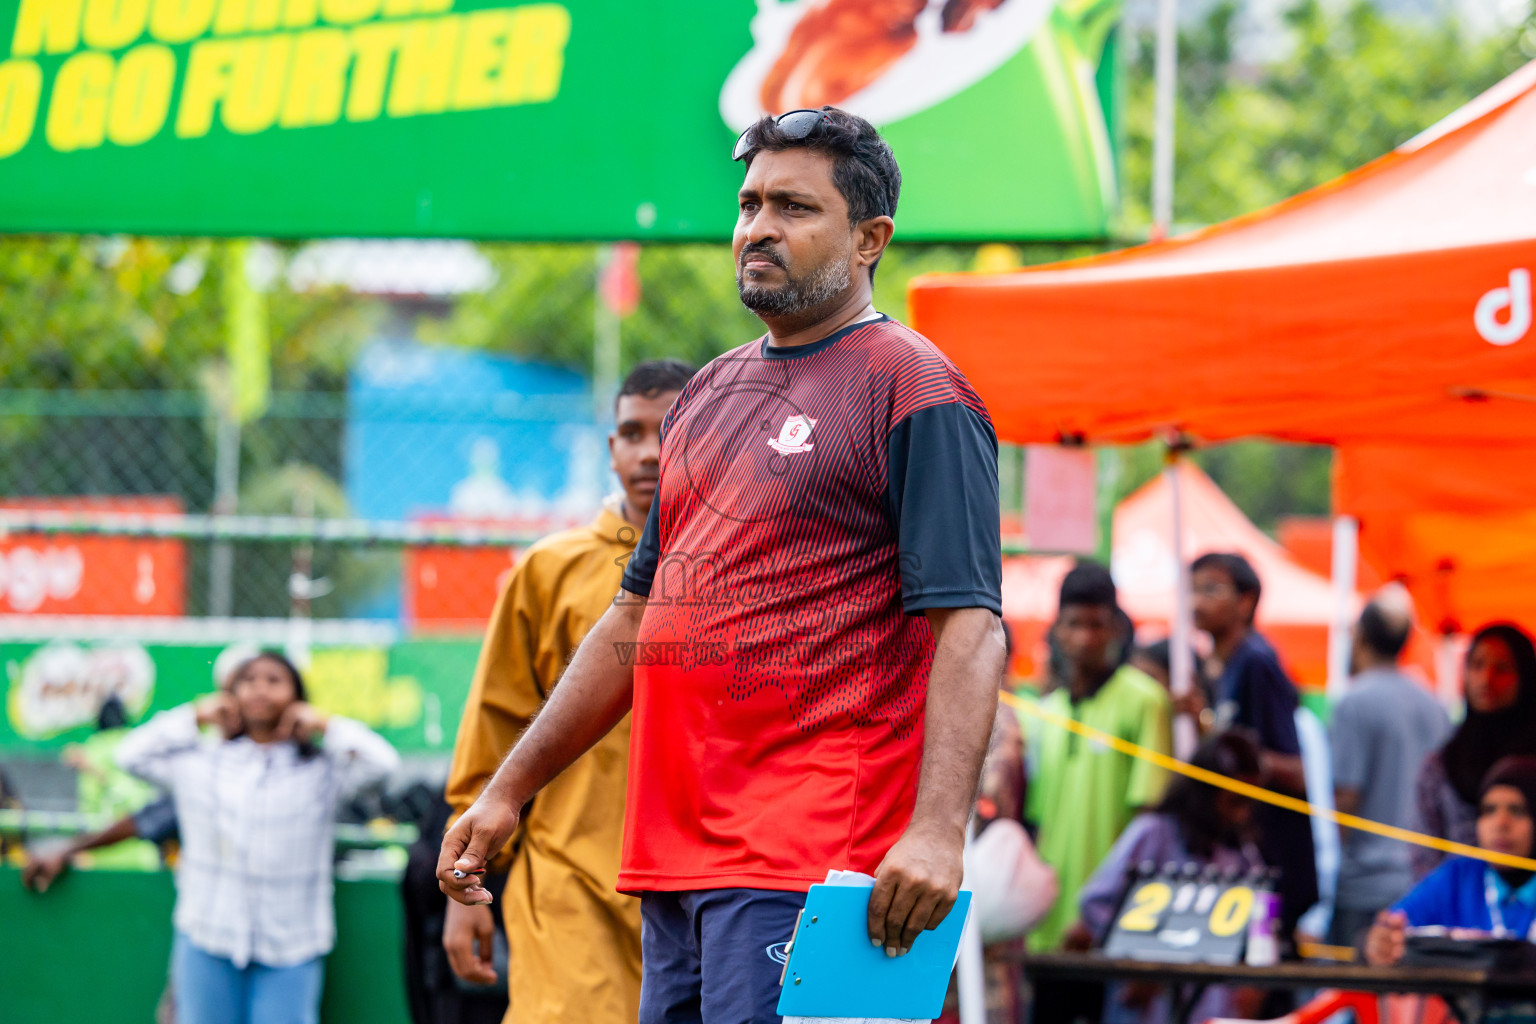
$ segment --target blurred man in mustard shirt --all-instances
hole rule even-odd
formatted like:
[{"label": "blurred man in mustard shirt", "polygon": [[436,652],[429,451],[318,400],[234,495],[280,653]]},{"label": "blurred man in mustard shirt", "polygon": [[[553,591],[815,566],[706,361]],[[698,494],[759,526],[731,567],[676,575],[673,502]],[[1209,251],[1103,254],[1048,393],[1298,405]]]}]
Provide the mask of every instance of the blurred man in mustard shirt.
[{"label": "blurred man in mustard shirt", "polygon": [[[629,716],[540,793],[529,806],[498,864],[509,870],[502,908],[509,951],[509,1023],[538,1024],[634,1021],[638,1015],[641,961],[639,900],[616,892],[622,837],[630,736]],[[661,422],[694,370],[682,362],[666,360],[639,364],[624,381],[615,404],[615,429],[609,437],[611,465],[623,487],[622,498],[611,498],[592,525],[546,537],[526,550],[507,582],[493,613],[458,733],[446,792],[456,817],[467,809],[558,682],[573,651],[617,595],[623,568],[646,521],[657,488]],[[447,901],[444,944],[454,971],[467,981],[493,983],[491,908]]]}]

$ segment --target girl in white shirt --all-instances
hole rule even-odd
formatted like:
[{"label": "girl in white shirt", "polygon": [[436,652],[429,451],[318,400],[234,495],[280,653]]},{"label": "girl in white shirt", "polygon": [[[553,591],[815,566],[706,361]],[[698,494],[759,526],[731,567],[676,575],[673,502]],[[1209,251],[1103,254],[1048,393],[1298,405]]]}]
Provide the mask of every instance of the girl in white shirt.
[{"label": "girl in white shirt", "polygon": [[354,790],[387,774],[400,763],[388,741],[355,720],[324,714],[307,703],[302,675],[285,656],[263,651],[237,669],[226,691],[159,714],[121,741],[116,756],[122,767],[169,790],[174,800],[181,838],[172,975],[178,1020],[185,1024],[313,1024],[318,1020],[323,957],[334,946],[333,825],[338,803]]}]

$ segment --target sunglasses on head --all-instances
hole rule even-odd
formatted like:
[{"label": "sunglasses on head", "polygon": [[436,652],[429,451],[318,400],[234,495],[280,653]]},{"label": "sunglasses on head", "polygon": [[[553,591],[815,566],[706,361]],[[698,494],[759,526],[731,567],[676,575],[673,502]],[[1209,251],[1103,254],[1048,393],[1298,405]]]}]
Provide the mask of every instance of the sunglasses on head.
[{"label": "sunglasses on head", "polygon": [[[777,116],[773,119],[779,128],[789,138],[793,140],[805,139],[820,123],[833,124],[826,110],[797,109]],[[732,157],[734,162],[742,159],[755,148],[754,124],[741,133],[733,150]]]}]

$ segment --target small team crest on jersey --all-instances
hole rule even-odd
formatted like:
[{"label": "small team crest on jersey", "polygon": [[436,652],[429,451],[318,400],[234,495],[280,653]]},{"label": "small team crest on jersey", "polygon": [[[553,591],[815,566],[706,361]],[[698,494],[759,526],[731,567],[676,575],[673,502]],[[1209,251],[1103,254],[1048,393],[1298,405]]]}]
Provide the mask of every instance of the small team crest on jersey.
[{"label": "small team crest on jersey", "polygon": [[808,441],[817,421],[802,414],[787,418],[777,438],[769,439],[767,444],[782,455],[812,451],[813,445]]}]

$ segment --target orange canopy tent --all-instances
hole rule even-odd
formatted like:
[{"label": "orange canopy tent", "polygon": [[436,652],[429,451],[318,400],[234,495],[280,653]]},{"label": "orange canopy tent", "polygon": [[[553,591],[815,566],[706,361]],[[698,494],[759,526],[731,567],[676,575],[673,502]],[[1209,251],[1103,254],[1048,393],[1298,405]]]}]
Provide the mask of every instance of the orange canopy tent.
[{"label": "orange canopy tent", "polygon": [[1179,238],[1081,260],[996,275],[937,275],[914,280],[909,296],[912,322],[956,361],[986,402],[1002,439],[1015,442],[1132,442],[1160,436],[1215,441],[1255,435],[1340,446],[1335,506],[1361,522],[1361,547],[1376,571],[1407,579],[1429,620],[1463,627],[1494,617],[1522,618],[1536,626],[1536,576],[1529,537],[1536,536],[1536,483],[1527,482],[1536,448],[1536,334],[1533,330],[1531,270],[1536,269],[1536,66],[1534,61],[1399,149],[1346,176],[1265,210]]},{"label": "orange canopy tent", "polygon": [[[1288,670],[1305,689],[1321,689],[1326,679],[1326,645],[1332,598],[1330,581],[1299,564],[1288,552],[1258,529],[1198,467],[1184,462],[1178,469],[1183,496],[1182,532],[1185,551],[1238,551],[1253,563],[1265,585],[1257,623],[1275,643]],[[1112,565],[1121,604],[1139,628],[1168,629],[1174,617],[1173,584],[1177,568],[1173,543],[1169,479],[1161,475],[1122,501],[1113,514]],[[1024,556],[1005,560],[1003,580],[1003,612],[1014,631],[1021,666],[1027,671],[1037,667],[1046,629],[1055,618],[1060,581],[1074,561],[1063,556]]]},{"label": "orange canopy tent", "polygon": [[1379,573],[1405,581],[1416,597],[1423,622],[1443,634],[1466,632],[1492,620],[1513,619],[1536,632],[1536,471],[1536,447],[1404,445],[1351,445],[1340,448],[1335,461],[1334,502],[1338,512],[1361,520],[1360,555]]},{"label": "orange canopy tent", "polygon": [[[1240,552],[1250,561],[1265,586],[1257,613],[1257,624],[1271,638],[1296,681],[1306,688],[1321,689],[1326,681],[1327,633],[1334,601],[1330,580],[1300,565],[1292,556],[1255,526],[1201,469],[1185,461],[1176,468],[1182,493],[1182,549],[1196,555],[1210,551]],[[1155,623],[1171,626],[1174,614],[1173,587],[1177,567],[1173,537],[1171,482],[1167,476],[1157,477],[1119,504],[1113,518],[1112,567],[1123,606],[1137,624]]]},{"label": "orange canopy tent", "polygon": [[1255,435],[1323,443],[1536,443],[1536,338],[1531,332],[1530,270],[1536,263],[1536,62],[1400,148],[1344,177],[1265,210],[1180,238],[1081,260],[997,275],[936,275],[914,280],[909,297],[912,323],[955,360],[987,403],[1001,437],[1018,443],[1069,439],[1127,443],[1173,431],[1207,441]]}]

